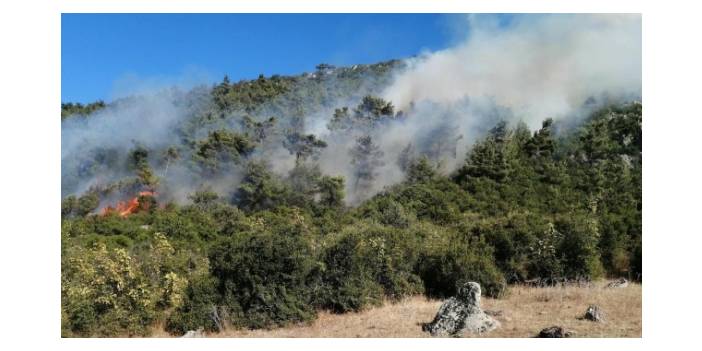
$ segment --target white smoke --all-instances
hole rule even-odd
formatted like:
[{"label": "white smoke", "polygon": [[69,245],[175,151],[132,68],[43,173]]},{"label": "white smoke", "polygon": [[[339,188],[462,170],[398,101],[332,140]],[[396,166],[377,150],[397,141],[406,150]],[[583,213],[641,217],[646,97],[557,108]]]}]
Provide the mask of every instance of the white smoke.
[{"label": "white smoke", "polygon": [[[113,166],[126,163],[125,155],[137,145],[150,149],[157,149],[176,142],[174,129],[184,118],[188,110],[176,104],[183,97],[179,91],[171,89],[154,94],[146,94],[117,101],[87,117],[71,117],[62,122],[61,136],[62,191],[64,195],[72,193],[82,193],[92,186],[113,182],[127,175],[115,173],[118,168]],[[95,152],[104,152],[105,164],[111,164],[113,167],[103,167],[92,162],[95,158]],[[87,181],[82,180],[77,184],[70,183],[79,180],[77,173],[85,172],[92,174]]]},{"label": "white smoke", "polygon": [[329,137],[330,144],[319,160],[324,173],[346,176],[348,202],[356,203],[388,186],[403,181],[404,175],[396,162],[401,152],[410,142],[419,152],[426,151],[437,138],[454,139],[460,137],[455,145],[455,156],[442,158],[443,171],[451,171],[462,163],[466,153],[478,138],[501,119],[511,122],[523,121],[532,129],[537,129],[546,118],[562,119],[581,115],[586,101],[590,98],[604,102],[641,98],[641,19],[640,15],[519,15],[505,26],[500,26],[493,15],[467,15],[465,40],[454,47],[406,60],[407,66],[381,94],[384,99],[392,102],[398,110],[406,111],[407,119],[380,127],[371,134],[384,152],[384,165],[378,171],[379,175],[370,194],[356,194],[351,183],[353,169],[347,150],[353,146],[352,138]]},{"label": "white smoke", "polygon": [[[545,118],[561,119],[578,115],[589,98],[598,101],[641,98],[641,15],[566,15],[518,15],[505,25],[500,25],[492,15],[467,16],[464,41],[451,48],[406,60],[406,65],[384,89],[367,76],[355,95],[336,99],[304,116],[305,132],[314,134],[329,143],[316,161],[324,174],[345,176],[347,203],[356,204],[386,187],[403,181],[404,175],[397,162],[400,154],[410,143],[418,154],[431,152],[437,140],[455,141],[454,150],[440,154],[444,172],[460,166],[473,143],[499,120],[522,121],[535,130]],[[83,192],[92,185],[109,183],[134,174],[115,174],[115,168],[93,169],[91,175],[73,184],[74,174],[65,174],[81,169],[83,162],[90,162],[94,155],[86,152],[96,149],[117,150],[123,159],[136,144],[152,150],[161,150],[172,145],[183,145],[176,131],[192,113],[189,107],[196,108],[198,99],[207,99],[209,92],[205,89],[188,99],[178,91],[165,91],[115,103],[87,118],[69,118],[62,123],[62,188],[70,189],[65,194]],[[373,140],[383,152],[384,165],[380,167],[371,191],[360,193],[353,187],[354,168],[349,151],[355,144],[355,136],[332,134],[326,127],[336,107],[355,107],[362,94],[377,92],[405,113],[406,118],[379,126],[371,132]],[[237,187],[241,177],[241,169],[234,169],[217,178],[202,178],[186,166],[191,155],[183,154],[180,162],[165,168],[154,164],[154,170],[170,193],[170,198],[179,202],[187,202],[187,195],[205,185],[223,195]],[[295,166],[295,158],[283,146],[278,138],[258,147],[252,158],[266,159],[275,173],[283,177]],[[278,134],[287,127],[295,111],[264,108],[254,117],[261,120],[274,115],[278,120]],[[205,137],[212,128],[238,129],[238,118],[228,118],[195,131],[195,138]],[[338,79],[332,74],[324,79]]]},{"label": "white smoke", "polygon": [[384,98],[394,102],[399,109],[406,109],[411,102],[427,100],[439,103],[455,102],[468,97],[478,98],[487,97],[494,99],[497,104],[511,109],[517,117],[522,119],[531,127],[537,127],[540,121],[548,117],[558,117],[569,113],[581,106],[588,97],[606,94],[613,97],[624,96],[641,96],[641,61],[642,44],[640,15],[599,15],[574,14],[570,15],[520,15],[504,28],[495,24],[492,16],[469,16],[467,22],[468,39],[455,47],[409,60],[409,66],[383,94]]}]

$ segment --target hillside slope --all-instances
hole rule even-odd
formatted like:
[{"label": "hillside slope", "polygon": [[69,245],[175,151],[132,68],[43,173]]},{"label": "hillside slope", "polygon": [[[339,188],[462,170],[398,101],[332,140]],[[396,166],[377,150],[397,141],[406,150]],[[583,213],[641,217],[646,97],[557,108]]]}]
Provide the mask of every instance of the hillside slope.
[{"label": "hillside slope", "polygon": [[340,313],[357,312],[419,294],[436,299],[454,295],[457,281],[479,281],[487,297],[504,298],[507,285],[537,278],[552,282],[572,279],[591,280],[606,276],[642,279],[641,236],[642,103],[592,95],[568,116],[545,116],[536,127],[523,123],[515,110],[485,98],[468,98],[449,104],[415,101],[402,111],[381,96],[406,63],[395,61],[339,68],[320,65],[314,73],[291,77],[267,77],[233,83],[226,79],[212,87],[199,87],[185,92],[174,89],[88,107],[64,106],[91,114],[62,118],[62,336],[150,335],[156,323],[175,335],[201,327],[210,332],[233,328],[268,329],[313,321],[326,311]]}]

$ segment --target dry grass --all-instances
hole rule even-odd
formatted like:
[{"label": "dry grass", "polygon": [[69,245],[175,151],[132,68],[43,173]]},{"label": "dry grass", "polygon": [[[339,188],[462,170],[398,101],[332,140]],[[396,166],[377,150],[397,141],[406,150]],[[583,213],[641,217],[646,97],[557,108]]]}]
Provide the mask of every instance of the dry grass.
[{"label": "dry grass", "polygon": [[[603,289],[603,283],[590,287],[550,287],[544,288],[522,287],[514,287],[510,289],[510,295],[505,299],[484,299],[483,305],[485,309],[503,311],[503,316],[498,317],[503,327],[486,336],[493,337],[531,337],[547,326],[558,325],[574,332],[576,337],[641,337],[642,323],[642,290],[640,284],[629,284],[627,288]],[[599,305],[605,313],[606,321],[598,323],[580,319],[590,304]]]},{"label": "dry grass", "polygon": [[[484,335],[464,335],[467,336],[500,337],[533,337],[543,328],[555,325],[559,325],[575,333],[575,337],[641,337],[642,314],[641,285],[631,283],[627,288],[611,289],[603,289],[604,282],[599,282],[593,287],[549,287],[541,288],[518,286],[510,287],[507,296],[501,299],[482,298],[483,309],[503,312],[497,318],[503,327]],[[437,300],[428,300],[422,297],[414,297],[395,304],[388,303],[383,306],[358,313],[352,313],[340,315],[321,312],[317,320],[308,325],[298,325],[272,330],[229,330],[224,333],[209,335],[213,337],[294,337],[308,338],[327,337],[428,337],[427,333],[422,332],[421,324],[432,320],[441,303]],[[584,313],[589,304],[598,304],[606,314],[606,321],[599,323],[579,319]]]}]

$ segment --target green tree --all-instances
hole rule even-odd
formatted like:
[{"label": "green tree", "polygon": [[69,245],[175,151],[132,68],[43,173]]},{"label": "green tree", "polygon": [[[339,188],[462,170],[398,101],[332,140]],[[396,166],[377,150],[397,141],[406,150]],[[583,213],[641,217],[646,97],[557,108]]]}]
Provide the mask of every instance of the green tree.
[{"label": "green tree", "polygon": [[62,218],[65,218],[70,216],[75,213],[76,209],[78,206],[78,202],[77,198],[73,195],[71,195],[62,200],[61,205],[61,214]]},{"label": "green tree", "polygon": [[310,165],[302,163],[298,163],[289,173],[286,182],[291,191],[289,204],[301,208],[308,208],[315,202],[315,198],[320,190],[319,182],[321,181],[322,175],[318,165]]},{"label": "green tree", "polygon": [[317,138],[314,134],[309,134],[305,135],[295,132],[290,131],[286,136],[283,142],[284,147],[289,151],[291,155],[295,155],[296,164],[306,161],[310,156],[316,159],[321,149],[327,146],[326,142]]},{"label": "green tree", "polygon": [[194,205],[201,209],[206,211],[214,208],[219,200],[219,195],[215,192],[210,189],[206,188],[195,192],[189,195],[188,197]]},{"label": "green tree", "polygon": [[554,142],[552,137],[552,133],[553,119],[549,118],[542,123],[542,128],[535,132],[533,137],[527,142],[526,147],[527,151],[531,156],[548,157],[553,153],[554,149]]},{"label": "green tree", "polygon": [[427,157],[420,157],[409,164],[406,173],[406,180],[411,183],[427,182],[437,177],[437,171],[431,164]]},{"label": "green tree", "polygon": [[206,139],[198,141],[195,157],[199,164],[210,173],[216,173],[224,166],[230,163],[238,164],[252,153],[255,148],[255,144],[244,135],[224,129],[211,131]]},{"label": "green tree", "polygon": [[603,272],[603,268],[600,259],[600,254],[597,249],[597,245],[599,238],[599,230],[597,220],[581,214],[570,214],[557,220],[555,224],[555,230],[562,234],[563,238],[557,250],[558,255],[562,257],[565,275],[570,278],[589,278],[593,279],[601,276]]},{"label": "green tree", "polygon": [[99,197],[97,193],[98,192],[90,191],[78,198],[77,202],[77,206],[75,210],[76,215],[82,217],[87,215],[91,213],[97,209],[99,205]]},{"label": "green tree", "polygon": [[288,189],[268,170],[268,166],[263,162],[250,161],[247,165],[244,176],[234,196],[234,203],[240,208],[246,211],[251,212],[274,208],[278,205],[283,204],[288,195]]},{"label": "green tree", "polygon": [[159,182],[159,178],[154,173],[149,163],[149,150],[138,144],[130,153],[130,167],[135,171],[140,182],[145,186],[152,188],[156,186]]},{"label": "green tree", "polygon": [[248,115],[243,118],[241,123],[246,131],[246,135],[252,139],[255,143],[261,143],[265,140],[275,132],[275,126],[277,121],[275,117],[271,117],[265,120],[261,121],[257,121]]},{"label": "green tree", "polygon": [[354,172],[354,189],[362,193],[369,191],[378,175],[377,169],[385,164],[382,159],[384,154],[378,145],[373,142],[371,136],[363,136],[356,139],[356,143],[350,152],[352,159],[352,163],[355,167]]},{"label": "green tree", "polygon": [[336,109],[332,118],[328,125],[328,130],[347,132],[353,130],[363,133],[367,133],[371,131],[381,123],[385,121],[396,117],[392,103],[376,97],[370,96],[364,96],[360,104],[351,111],[346,107],[340,109]]},{"label": "green tree", "polygon": [[475,144],[468,154],[464,166],[457,173],[457,179],[464,181],[469,180],[466,178],[479,178],[483,177],[499,183],[505,181],[510,174],[510,156],[508,146],[511,136],[506,124],[503,120],[495,127],[491,129],[489,135],[483,140]]},{"label": "green tree", "polygon": [[340,208],[343,206],[344,196],[344,178],[342,177],[322,176],[319,183],[320,200],[319,203],[323,206],[330,208]]},{"label": "green tree", "polygon": [[161,158],[162,164],[165,164],[163,174],[164,178],[167,174],[170,165],[178,161],[181,157],[181,153],[179,149],[175,146],[171,146],[166,149],[162,154]]}]

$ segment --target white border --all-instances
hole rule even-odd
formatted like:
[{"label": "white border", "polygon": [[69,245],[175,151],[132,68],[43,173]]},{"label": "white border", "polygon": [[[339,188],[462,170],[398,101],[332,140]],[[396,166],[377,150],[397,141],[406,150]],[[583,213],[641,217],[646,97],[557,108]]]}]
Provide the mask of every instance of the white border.
[{"label": "white border", "polygon": [[[488,348],[530,350],[590,350],[594,347],[625,349],[695,349],[699,315],[696,270],[700,247],[700,227],[695,221],[702,197],[699,189],[700,113],[696,103],[699,99],[699,66],[700,61],[698,13],[688,2],[672,0],[659,2],[655,5],[641,1],[617,0],[562,1],[554,0],[487,0],[483,1],[429,0],[367,0],[345,1],[276,0],[236,1],[214,0],[52,0],[3,4],[0,13],[0,32],[2,47],[0,71],[3,101],[0,147],[2,158],[1,226],[0,265],[1,270],[0,311],[3,349],[123,350],[128,349],[249,349],[274,348],[300,350],[347,350],[397,347],[411,350]],[[300,339],[190,339],[84,339],[62,340],[59,336],[60,274],[58,205],[60,198],[60,127],[58,107],[60,100],[60,12],[421,12],[444,13],[469,12],[643,12],[644,147],[645,151],[644,182],[644,301],[643,339],[584,339],[552,340],[518,339]]]},{"label": "white border", "polygon": [[324,1],[316,0],[278,0],[234,1],[210,0],[189,1],[177,0],[110,0],[106,1],[82,0],[63,0],[59,11],[67,12],[248,12],[310,13],[347,12],[355,13],[364,12],[415,12],[434,13],[523,12],[640,12],[641,1],[627,0],[592,0],[583,2],[551,0],[482,0],[478,1],[442,0],[429,1],[425,0],[333,0]]}]

